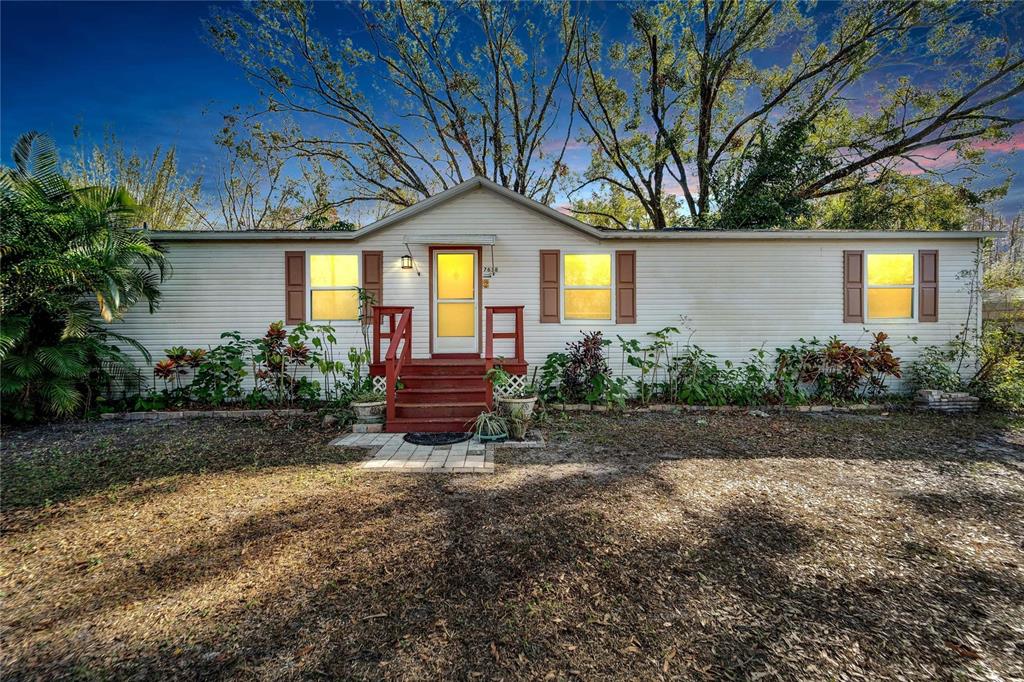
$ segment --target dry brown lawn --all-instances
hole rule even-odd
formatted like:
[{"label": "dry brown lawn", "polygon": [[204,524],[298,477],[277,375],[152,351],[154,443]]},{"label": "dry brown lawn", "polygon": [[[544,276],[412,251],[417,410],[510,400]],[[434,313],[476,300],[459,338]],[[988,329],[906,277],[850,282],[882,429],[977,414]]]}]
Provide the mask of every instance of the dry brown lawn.
[{"label": "dry brown lawn", "polygon": [[353,460],[363,454],[327,446],[332,436],[311,422],[212,421],[57,425],[4,433],[2,545],[0,549],[0,674],[5,679],[95,678],[646,679],[1020,679],[1024,672],[1024,420],[996,414],[958,419],[915,416],[678,416],[660,413],[625,417],[579,414],[551,419],[544,427],[550,446],[542,451],[502,451],[495,476],[395,474],[358,470]]}]

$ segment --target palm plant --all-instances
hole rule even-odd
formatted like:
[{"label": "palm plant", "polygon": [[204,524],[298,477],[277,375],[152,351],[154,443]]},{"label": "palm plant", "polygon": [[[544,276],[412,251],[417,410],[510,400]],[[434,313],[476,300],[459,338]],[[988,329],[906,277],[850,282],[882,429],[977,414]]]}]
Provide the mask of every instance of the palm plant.
[{"label": "palm plant", "polygon": [[0,319],[0,383],[6,411],[24,419],[34,416],[38,410],[61,416],[72,414],[89,403],[92,389],[103,382],[127,382],[135,373],[129,359],[112,341],[131,344],[149,360],[148,353],[139,345],[103,325],[121,318],[130,307],[144,300],[152,312],[160,302],[158,286],[167,273],[163,251],[140,231],[132,229],[138,208],[130,196],[119,188],[88,187],[75,189],[60,173],[55,148],[51,139],[33,132],[19,137],[12,152],[14,167],[0,169]]}]

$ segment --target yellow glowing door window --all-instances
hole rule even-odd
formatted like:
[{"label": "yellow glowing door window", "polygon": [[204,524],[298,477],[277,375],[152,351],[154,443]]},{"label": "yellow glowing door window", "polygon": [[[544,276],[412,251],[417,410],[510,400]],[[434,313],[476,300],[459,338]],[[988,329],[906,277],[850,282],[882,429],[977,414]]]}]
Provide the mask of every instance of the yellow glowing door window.
[{"label": "yellow glowing door window", "polygon": [[454,303],[438,302],[438,319],[437,324],[439,337],[473,337],[475,329],[475,305],[471,303]]},{"label": "yellow glowing door window", "polygon": [[611,254],[566,254],[564,258],[564,320],[610,320],[612,315],[612,273]]},{"label": "yellow glowing door window", "polygon": [[867,254],[867,314],[869,320],[911,320],[914,316],[913,306],[915,278],[915,259],[913,254]]},{"label": "yellow glowing door window", "polygon": [[478,319],[477,298],[477,253],[471,252],[437,251],[435,255],[435,336],[434,351],[440,353],[477,352]]}]

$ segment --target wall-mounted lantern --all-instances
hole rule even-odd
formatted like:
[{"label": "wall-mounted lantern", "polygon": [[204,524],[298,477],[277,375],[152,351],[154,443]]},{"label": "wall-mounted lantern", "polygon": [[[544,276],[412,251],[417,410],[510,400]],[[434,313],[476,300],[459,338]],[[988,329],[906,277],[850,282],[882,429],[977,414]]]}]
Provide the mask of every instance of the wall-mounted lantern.
[{"label": "wall-mounted lantern", "polygon": [[409,270],[413,269],[413,260],[411,255],[401,255],[401,268],[404,270]]}]

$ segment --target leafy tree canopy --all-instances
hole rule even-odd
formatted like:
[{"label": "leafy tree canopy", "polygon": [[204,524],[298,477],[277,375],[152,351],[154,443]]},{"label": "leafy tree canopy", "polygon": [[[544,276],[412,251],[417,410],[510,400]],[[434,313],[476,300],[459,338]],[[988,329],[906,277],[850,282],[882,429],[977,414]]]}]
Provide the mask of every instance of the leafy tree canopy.
[{"label": "leafy tree canopy", "polygon": [[[617,186],[643,206],[654,229],[682,223],[703,227],[747,226],[754,217],[736,211],[785,215],[805,201],[866,191],[870,187],[901,188],[908,171],[920,172],[941,185],[951,176],[968,182],[978,176],[986,155],[974,143],[1005,138],[1024,118],[1008,106],[1024,89],[1024,58],[1021,47],[1021,5],[1014,3],[849,2],[838,6],[830,32],[821,38],[812,6],[792,0],[674,0],[635,8],[629,40],[605,46],[596,31],[579,38],[574,63],[581,75],[574,92],[584,140],[592,147],[592,160],[579,188]],[[769,168],[781,162],[789,171],[769,190],[758,192]],[[665,213],[664,194],[683,195],[686,211]],[[928,160],[949,149],[951,162],[939,167]],[[764,67],[765,54],[786,52],[789,57]],[[729,199],[743,195],[759,204],[750,210]],[[810,135],[786,128],[802,120]],[[873,82],[871,95],[861,91]]]}]

